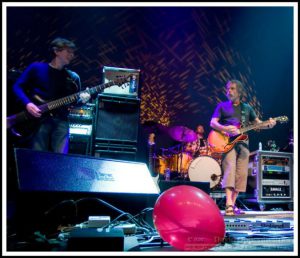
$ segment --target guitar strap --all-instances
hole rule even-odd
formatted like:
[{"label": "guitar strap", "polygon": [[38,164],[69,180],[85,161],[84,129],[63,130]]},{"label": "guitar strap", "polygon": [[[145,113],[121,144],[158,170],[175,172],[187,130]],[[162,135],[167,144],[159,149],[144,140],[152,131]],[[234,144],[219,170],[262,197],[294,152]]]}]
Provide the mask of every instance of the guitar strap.
[{"label": "guitar strap", "polygon": [[246,107],[245,103],[241,102],[241,127],[245,127],[246,125]]},{"label": "guitar strap", "polygon": [[[246,104],[243,102],[241,102],[241,126],[242,128],[246,126],[247,126],[246,123]],[[244,141],[239,143],[242,144],[246,147],[248,148],[248,140]]]}]

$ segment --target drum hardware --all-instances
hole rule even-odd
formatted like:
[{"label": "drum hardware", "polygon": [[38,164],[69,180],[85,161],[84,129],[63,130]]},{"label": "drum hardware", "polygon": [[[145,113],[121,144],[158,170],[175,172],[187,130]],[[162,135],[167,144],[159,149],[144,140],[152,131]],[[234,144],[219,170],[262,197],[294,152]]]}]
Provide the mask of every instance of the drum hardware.
[{"label": "drum hardware", "polygon": [[218,175],[214,174],[211,176],[211,180],[214,181],[218,180],[216,185],[212,187],[211,186],[211,191],[213,191],[221,188],[221,183],[222,175]]},{"label": "drum hardware", "polygon": [[210,187],[212,190],[220,186],[222,177],[221,168],[222,155],[212,152],[212,150],[205,139],[203,139],[204,145],[200,143],[196,132],[184,126],[179,126],[167,127],[150,121],[147,126],[166,133],[174,140],[181,142],[178,145],[167,148],[160,148],[160,155],[154,155],[153,158],[155,161],[155,169],[157,173],[165,176],[165,171],[169,168],[174,179],[175,174],[179,180],[184,180],[197,181],[202,182],[206,181],[210,182]]},{"label": "drum hardware", "polygon": [[154,155],[153,157],[154,161],[155,172],[163,175],[165,170],[168,166],[168,162],[166,157],[162,156],[158,156]]},{"label": "drum hardware", "polygon": [[180,173],[187,174],[189,165],[193,158],[192,157],[189,153],[184,152],[180,152],[180,153],[172,155],[170,161],[170,167],[172,171],[176,171]]},{"label": "drum hardware", "polygon": [[[186,152],[184,152],[184,147],[185,143],[182,143],[177,146],[180,148],[180,152],[174,156],[173,154],[173,156],[175,159],[176,164],[175,167],[172,168],[179,173],[179,177],[182,178],[187,178],[188,167],[190,163],[192,160],[192,156],[191,156]],[[172,165],[174,165],[174,160],[172,160]],[[183,164],[183,160],[184,158],[184,162]]]},{"label": "drum hardware", "polygon": [[[209,181],[212,189],[220,186],[221,176],[221,156],[217,153],[210,152],[209,146],[201,148],[206,149],[205,153],[210,155],[202,155],[204,154],[198,156],[194,155],[185,149],[187,143],[183,142],[175,146],[168,148],[160,148],[160,154],[162,155],[153,154],[153,158],[155,166],[155,171],[160,174],[165,176],[165,171],[168,167],[170,169],[173,180],[175,177],[180,180],[200,181]],[[197,172],[194,172],[193,166],[199,162],[199,161],[203,161],[205,163],[200,165],[196,165]]]},{"label": "drum hardware", "polygon": [[188,153],[183,151],[183,146],[184,145],[180,144],[170,148],[160,148],[161,152],[161,155],[153,154],[153,158],[155,161],[155,168],[157,173],[163,174],[166,172],[164,172],[168,167],[171,171],[171,173],[177,172],[181,178],[187,178],[188,167],[193,158],[191,157],[193,156]]},{"label": "drum hardware", "polygon": [[211,179],[212,181],[216,181],[218,177],[221,177],[221,175],[212,174],[211,177]]},{"label": "drum hardware", "polygon": [[174,140],[181,142],[181,144],[175,146],[170,148],[164,149],[166,148],[161,148],[162,156],[157,159],[157,163],[156,170],[161,174],[163,174],[166,168],[170,168],[171,172],[175,172],[175,171],[179,173],[181,177],[186,178],[189,164],[192,160],[192,156],[187,153],[184,153],[184,143],[195,141],[197,137],[196,133],[192,130],[184,126],[175,126],[168,128],[157,123],[153,121],[148,121],[150,122],[145,122],[145,128],[153,130],[159,130],[166,133]]}]

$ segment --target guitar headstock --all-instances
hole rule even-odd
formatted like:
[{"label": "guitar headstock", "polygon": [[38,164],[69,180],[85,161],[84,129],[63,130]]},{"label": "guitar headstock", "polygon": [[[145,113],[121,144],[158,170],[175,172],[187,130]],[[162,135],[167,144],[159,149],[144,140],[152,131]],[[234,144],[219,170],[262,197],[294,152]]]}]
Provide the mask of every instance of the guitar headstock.
[{"label": "guitar headstock", "polygon": [[281,123],[285,123],[289,121],[289,120],[287,116],[281,116],[274,118],[277,122]]},{"label": "guitar headstock", "polygon": [[124,89],[126,87],[130,85],[131,77],[133,76],[119,76],[121,77],[117,77],[114,81],[115,85],[116,85]]}]

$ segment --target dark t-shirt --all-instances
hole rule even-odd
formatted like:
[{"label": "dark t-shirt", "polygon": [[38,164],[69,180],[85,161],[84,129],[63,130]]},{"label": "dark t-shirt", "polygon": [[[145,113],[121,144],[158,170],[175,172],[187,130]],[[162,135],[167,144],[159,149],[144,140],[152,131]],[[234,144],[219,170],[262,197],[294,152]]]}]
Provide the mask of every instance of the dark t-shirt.
[{"label": "dark t-shirt", "polygon": [[[66,69],[58,70],[53,68],[46,63],[35,62],[27,68],[16,82],[13,87],[14,92],[18,98],[25,107],[29,102],[33,102],[38,106],[45,103],[70,95],[80,90],[81,86],[79,77],[76,73]],[[54,110],[53,114],[63,119],[67,119],[68,112],[68,108],[66,105]]]},{"label": "dark t-shirt", "polygon": [[[215,118],[220,118],[219,123],[223,125],[233,125],[238,127],[242,126],[246,126],[251,122],[255,120],[257,116],[255,111],[254,110],[250,105],[246,103],[242,103],[236,106],[235,106],[229,101],[225,101],[227,102],[222,102],[218,104],[214,112],[212,117]],[[242,109],[244,113],[244,117],[245,121],[243,125],[242,124]]]}]

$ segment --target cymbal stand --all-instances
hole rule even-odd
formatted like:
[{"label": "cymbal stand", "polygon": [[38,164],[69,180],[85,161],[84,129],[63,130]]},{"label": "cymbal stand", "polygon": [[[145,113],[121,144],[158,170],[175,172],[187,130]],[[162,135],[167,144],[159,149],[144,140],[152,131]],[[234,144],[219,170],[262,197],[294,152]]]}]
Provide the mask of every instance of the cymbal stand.
[{"label": "cymbal stand", "polygon": [[[183,157],[184,143],[181,143],[180,148],[180,154],[178,156],[179,160],[180,158],[180,163],[178,171],[179,173],[179,177],[183,179],[185,179],[185,174],[183,170],[182,172],[182,161]],[[178,162],[177,160],[177,164],[178,166]]]}]

